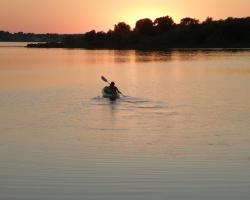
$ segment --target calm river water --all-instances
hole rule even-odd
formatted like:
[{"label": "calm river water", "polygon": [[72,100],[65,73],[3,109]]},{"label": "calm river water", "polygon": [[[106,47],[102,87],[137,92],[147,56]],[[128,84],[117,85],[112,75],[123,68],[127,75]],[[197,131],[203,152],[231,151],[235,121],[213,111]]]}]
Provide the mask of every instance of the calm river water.
[{"label": "calm river water", "polygon": [[[0,96],[0,200],[74,200],[91,199],[118,200],[122,199],[163,200],[215,200],[249,200],[250,194],[250,51],[224,51],[216,49],[207,51],[198,50],[159,52],[67,49],[27,49],[16,44],[0,43]],[[101,98],[101,90],[107,84],[100,79],[101,74],[113,81],[126,96],[114,102]]]}]

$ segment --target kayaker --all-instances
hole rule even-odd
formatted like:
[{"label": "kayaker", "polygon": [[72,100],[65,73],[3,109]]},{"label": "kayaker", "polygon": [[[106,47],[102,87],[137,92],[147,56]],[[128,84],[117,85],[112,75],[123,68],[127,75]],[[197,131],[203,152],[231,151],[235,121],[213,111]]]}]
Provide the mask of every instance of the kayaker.
[{"label": "kayaker", "polygon": [[116,86],[115,87],[115,82],[111,82],[109,87],[108,87],[112,95],[113,94],[118,94],[116,93],[122,94]]}]

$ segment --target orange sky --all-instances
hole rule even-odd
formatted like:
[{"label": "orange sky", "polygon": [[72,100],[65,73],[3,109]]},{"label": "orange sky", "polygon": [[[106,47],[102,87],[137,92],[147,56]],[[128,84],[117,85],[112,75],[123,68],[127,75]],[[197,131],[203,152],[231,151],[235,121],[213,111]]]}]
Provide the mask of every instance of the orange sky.
[{"label": "orange sky", "polygon": [[89,0],[91,1],[83,0],[0,0],[0,30],[4,30],[12,32],[16,32],[21,31],[25,32],[46,33],[82,33],[93,29],[106,31],[109,29],[113,29],[114,24],[118,22],[125,21],[134,27],[136,20],[147,17],[151,18],[153,20],[157,17],[168,15],[172,16],[177,23],[182,17],[194,17],[203,20],[209,15],[215,19],[223,19],[229,16],[240,17],[250,16],[250,0],[209,0],[205,2],[204,0]]}]

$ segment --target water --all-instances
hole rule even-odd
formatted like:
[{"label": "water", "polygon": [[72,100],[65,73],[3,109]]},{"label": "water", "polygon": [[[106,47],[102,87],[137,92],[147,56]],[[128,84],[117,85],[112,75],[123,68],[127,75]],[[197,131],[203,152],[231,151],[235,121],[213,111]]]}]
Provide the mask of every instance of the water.
[{"label": "water", "polygon": [[[12,47],[0,47],[0,199],[40,200],[69,199],[75,200],[86,199],[174,199],[178,200],[213,199],[231,199],[246,200],[250,198],[250,93],[250,51],[224,51],[216,49],[208,51],[198,50],[163,52],[121,51],[69,49],[29,49],[12,44]],[[111,101],[101,98],[101,90],[106,84],[99,79],[102,74],[110,80],[115,80],[120,90],[127,96],[115,101]]]}]

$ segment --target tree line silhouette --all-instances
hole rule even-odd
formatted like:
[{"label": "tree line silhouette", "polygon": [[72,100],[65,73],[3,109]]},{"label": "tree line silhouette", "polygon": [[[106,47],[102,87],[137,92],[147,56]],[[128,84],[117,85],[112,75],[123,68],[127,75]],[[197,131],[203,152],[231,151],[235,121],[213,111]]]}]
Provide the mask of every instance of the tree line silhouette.
[{"label": "tree line silhouette", "polygon": [[11,33],[6,31],[0,31],[0,41],[3,42],[60,42],[66,37],[70,35],[54,34],[41,34],[27,33],[19,32],[15,33]]},{"label": "tree line silhouette", "polygon": [[154,21],[148,18],[141,19],[137,21],[133,29],[127,24],[124,22],[120,22],[115,25],[113,30],[106,32],[101,31],[97,32],[93,30],[82,35],[73,35],[65,36],[62,41],[58,43],[34,44],[29,45],[29,47],[57,47],[101,49],[101,48],[110,49],[160,49],[177,48],[200,47],[204,48],[209,47],[221,47],[225,48],[250,47],[250,17],[242,18],[236,18],[230,17],[224,20],[214,20],[209,16],[205,21],[201,22],[197,19],[187,17],[182,19],[179,24],[176,24],[170,16],[164,16],[155,19]]}]

